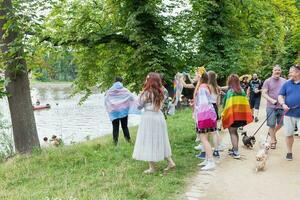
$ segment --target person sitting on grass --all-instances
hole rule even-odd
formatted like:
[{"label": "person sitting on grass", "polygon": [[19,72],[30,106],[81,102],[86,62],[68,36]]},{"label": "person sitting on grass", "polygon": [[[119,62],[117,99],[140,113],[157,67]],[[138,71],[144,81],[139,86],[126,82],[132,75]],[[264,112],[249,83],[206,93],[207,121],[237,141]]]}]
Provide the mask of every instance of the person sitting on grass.
[{"label": "person sitting on grass", "polygon": [[43,140],[43,144],[41,145],[45,148],[46,148],[50,147],[50,143],[49,142],[48,137],[44,137]]}]

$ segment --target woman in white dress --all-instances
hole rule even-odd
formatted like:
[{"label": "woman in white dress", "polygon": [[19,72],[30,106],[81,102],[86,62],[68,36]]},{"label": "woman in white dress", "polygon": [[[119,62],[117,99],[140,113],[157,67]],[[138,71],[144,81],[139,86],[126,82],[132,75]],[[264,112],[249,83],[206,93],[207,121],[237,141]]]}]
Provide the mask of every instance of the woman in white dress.
[{"label": "woman in white dress", "polygon": [[175,164],[171,157],[171,149],[167,129],[167,125],[163,114],[160,109],[162,105],[164,98],[162,84],[159,73],[150,73],[147,77],[144,86],[143,91],[139,99],[140,109],[145,109],[141,117],[141,121],[139,126],[136,140],[133,153],[133,158],[137,160],[145,161],[149,162],[149,169],[145,170],[144,173],[153,173],[156,171],[155,167],[155,163],[162,160],[166,159],[168,162],[167,170],[174,168]]}]

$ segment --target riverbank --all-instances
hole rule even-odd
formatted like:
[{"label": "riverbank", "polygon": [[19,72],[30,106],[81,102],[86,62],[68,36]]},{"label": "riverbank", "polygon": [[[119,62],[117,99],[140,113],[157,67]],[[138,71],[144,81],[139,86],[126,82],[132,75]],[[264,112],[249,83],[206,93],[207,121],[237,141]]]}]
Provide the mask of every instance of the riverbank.
[{"label": "riverbank", "polygon": [[64,81],[50,81],[46,82],[35,80],[31,80],[30,82],[31,86],[42,88],[57,87],[67,88],[71,88],[73,83],[74,82]]},{"label": "riverbank", "polygon": [[[0,199],[11,199],[15,200],[28,199],[98,199],[111,199],[115,200],[122,199],[184,199],[184,192],[187,181],[196,173],[198,160],[194,158],[195,152],[193,149],[195,136],[193,126],[193,121],[190,108],[179,112],[167,120],[170,140],[172,145],[173,157],[177,165],[177,169],[166,174],[162,172],[167,162],[160,162],[158,166],[160,170],[153,175],[144,175],[143,172],[147,167],[147,163],[136,161],[131,158],[134,145],[125,142],[121,133],[120,138],[120,144],[117,148],[112,145],[112,140],[110,135],[91,141],[75,145],[48,149],[37,152],[30,156],[18,156],[7,162],[0,165]],[[131,128],[131,134],[135,140],[136,128]]]}]

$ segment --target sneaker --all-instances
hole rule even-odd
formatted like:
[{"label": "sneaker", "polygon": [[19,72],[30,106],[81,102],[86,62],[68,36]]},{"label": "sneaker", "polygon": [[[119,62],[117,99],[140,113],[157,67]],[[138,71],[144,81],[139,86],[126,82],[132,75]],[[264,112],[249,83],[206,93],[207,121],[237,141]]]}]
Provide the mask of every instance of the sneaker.
[{"label": "sneaker", "polygon": [[213,156],[217,158],[220,158],[220,155],[218,150],[214,150],[213,152]]},{"label": "sneaker", "polygon": [[206,157],[206,152],[202,152],[199,154],[195,156],[200,159],[205,159]]},{"label": "sneaker", "polygon": [[220,145],[219,143],[219,147],[218,145],[217,150],[222,152],[222,150],[223,152],[226,147],[225,145],[221,143]]},{"label": "sneaker", "polygon": [[203,147],[202,144],[198,144],[200,145],[194,147],[195,150],[203,151]]},{"label": "sneaker", "polygon": [[239,159],[240,157],[240,155],[238,151],[236,151],[232,150],[232,153],[229,155],[231,156],[235,159]]},{"label": "sneaker", "polygon": [[201,166],[202,167],[207,165],[208,161],[206,158],[204,161],[198,164],[198,166]]},{"label": "sneaker", "polygon": [[216,165],[214,161],[207,161],[207,164],[203,167],[200,169],[204,171],[213,170],[216,168]]},{"label": "sneaker", "polygon": [[299,136],[299,134],[297,133],[295,133],[294,136]]},{"label": "sneaker", "polygon": [[286,158],[286,160],[291,161],[293,160],[293,156],[292,153],[287,153]]},{"label": "sneaker", "polygon": [[254,121],[256,122],[260,121],[259,120],[256,116]]},{"label": "sneaker", "polygon": [[231,155],[233,152],[233,148],[229,149],[228,150],[228,155]]}]

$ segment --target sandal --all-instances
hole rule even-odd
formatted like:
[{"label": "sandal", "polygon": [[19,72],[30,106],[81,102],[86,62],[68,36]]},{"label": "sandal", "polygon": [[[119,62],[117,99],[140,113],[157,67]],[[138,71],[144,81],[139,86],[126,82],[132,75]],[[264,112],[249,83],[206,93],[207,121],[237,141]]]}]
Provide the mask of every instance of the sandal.
[{"label": "sandal", "polygon": [[168,171],[174,169],[175,169],[176,165],[174,164],[170,165],[168,165],[164,170],[164,171]]},{"label": "sandal", "polygon": [[272,143],[270,145],[271,150],[272,149],[276,149],[277,141],[276,141]]}]

